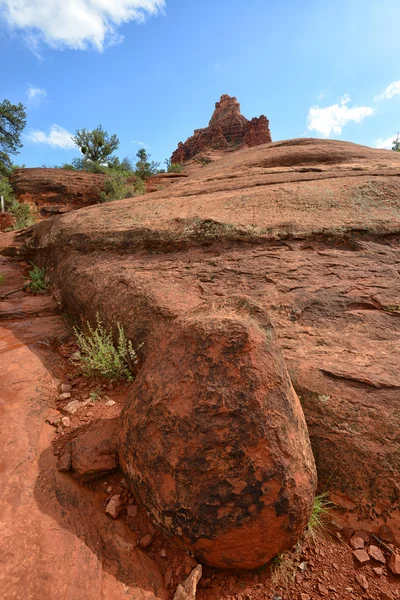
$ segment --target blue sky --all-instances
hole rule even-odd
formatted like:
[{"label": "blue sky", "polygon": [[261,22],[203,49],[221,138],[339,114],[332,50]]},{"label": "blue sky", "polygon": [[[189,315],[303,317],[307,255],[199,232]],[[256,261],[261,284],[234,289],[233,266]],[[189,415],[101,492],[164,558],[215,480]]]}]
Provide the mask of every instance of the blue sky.
[{"label": "blue sky", "polygon": [[120,138],[119,157],[134,157],[139,147],[145,144],[153,159],[161,162],[197,128],[207,125],[216,101],[225,93],[236,96],[246,118],[267,114],[274,141],[305,136],[338,138],[372,146],[390,147],[390,142],[400,128],[400,47],[398,29],[400,18],[399,0],[256,0],[245,2],[233,0],[30,0],[0,0],[0,55],[2,59],[0,98],[25,103],[28,111],[28,123],[23,137],[24,147],[15,162],[29,166],[59,165],[79,155],[71,145],[70,134],[82,127],[93,128],[99,124]]}]

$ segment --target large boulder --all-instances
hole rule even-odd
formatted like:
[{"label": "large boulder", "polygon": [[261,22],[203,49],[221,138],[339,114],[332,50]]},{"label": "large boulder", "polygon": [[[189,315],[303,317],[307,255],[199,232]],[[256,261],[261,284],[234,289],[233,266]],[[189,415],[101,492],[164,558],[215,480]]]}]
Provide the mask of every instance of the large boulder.
[{"label": "large boulder", "polygon": [[126,200],[82,209],[35,226],[30,244],[34,260],[47,268],[67,312],[95,322],[97,311],[110,328],[121,321],[129,338],[139,345],[142,359],[151,351],[153,334],[169,336],[170,323],[208,302],[230,297],[233,291],[253,298],[270,316],[296,392],[303,405],[321,487],[335,493],[335,502],[350,510],[353,522],[368,517],[384,520],[400,534],[400,463],[398,454],[400,367],[398,344],[400,333],[400,286],[397,267],[400,263],[400,153],[331,140],[300,139],[283,141],[230,153],[167,188],[136,201]]},{"label": "large boulder", "polygon": [[203,562],[216,567],[254,569],[264,564],[277,554],[294,545],[306,527],[312,510],[316,480],[315,466],[302,409],[291,384],[269,320],[262,311],[244,299],[217,306],[213,305],[178,320],[173,326],[170,336],[164,337],[154,347],[132,389],[124,410],[120,448],[123,469],[145,505],[165,532],[178,540]]}]

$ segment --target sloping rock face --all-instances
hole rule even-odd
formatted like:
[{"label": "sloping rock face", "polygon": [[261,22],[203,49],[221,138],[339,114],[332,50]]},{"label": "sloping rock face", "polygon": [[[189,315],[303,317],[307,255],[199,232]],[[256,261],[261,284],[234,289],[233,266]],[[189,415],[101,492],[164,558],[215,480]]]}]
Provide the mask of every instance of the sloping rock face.
[{"label": "sloping rock face", "polygon": [[169,336],[164,336],[148,356],[144,366],[132,389],[124,412],[120,449],[123,467],[146,506],[167,534],[176,538],[203,562],[219,568],[257,568],[296,543],[310,518],[316,484],[315,466],[302,409],[293,389],[267,315],[246,300],[239,299],[218,305],[213,304],[175,321]]},{"label": "sloping rock face", "polygon": [[398,350],[400,337],[400,154],[389,151],[379,151],[349,143],[326,140],[298,139],[233,152],[168,188],[133,203],[128,200],[84,209],[35,226],[30,246],[36,261],[49,268],[60,300],[71,314],[95,320],[97,311],[110,328],[119,320],[135,344],[142,344],[143,377],[160,348],[158,360],[163,360],[174,325],[201,308],[239,294],[258,304],[271,318],[288,370],[305,413],[320,484],[336,494],[335,501],[351,508],[354,521],[370,515],[382,518],[400,533],[399,389],[400,357]]},{"label": "sloping rock face", "polygon": [[244,146],[250,147],[272,142],[268,119],[263,115],[249,121],[240,113],[240,105],[234,96],[222,95],[220,101],[216,103],[214,112],[207,128],[195,130],[194,135],[187,139],[185,143],[180,142],[177,149],[171,157],[171,163],[183,163],[207,149],[237,149]]},{"label": "sloping rock face", "polygon": [[40,213],[41,210],[44,215],[53,212],[56,206],[72,209],[93,204],[99,201],[100,193],[103,189],[106,176],[102,174],[97,174],[82,172],[77,172],[64,169],[40,168],[22,168],[14,170],[9,179],[18,200],[22,202],[35,205]]}]

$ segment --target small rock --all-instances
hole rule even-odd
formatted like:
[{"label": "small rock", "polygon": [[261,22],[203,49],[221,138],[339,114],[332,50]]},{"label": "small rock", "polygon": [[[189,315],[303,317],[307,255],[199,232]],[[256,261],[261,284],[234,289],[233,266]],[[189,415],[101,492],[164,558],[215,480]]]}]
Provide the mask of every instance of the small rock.
[{"label": "small rock", "polygon": [[72,461],[71,454],[70,452],[65,452],[58,458],[57,467],[58,471],[63,472],[67,472],[71,469],[71,465]]},{"label": "small rock", "polygon": [[166,587],[170,587],[172,580],[173,572],[171,567],[169,566],[166,572],[164,579],[165,585]]},{"label": "small rock", "polygon": [[370,537],[368,533],[363,530],[359,530],[355,532],[353,537],[360,537],[366,542],[364,543],[369,543],[370,539]]},{"label": "small rock", "polygon": [[352,536],[353,538],[354,531],[355,530],[349,527],[344,527],[341,533],[344,538],[349,540]]},{"label": "small rock", "polygon": [[375,545],[371,545],[368,550],[370,557],[374,559],[376,561],[381,563],[382,564],[386,564],[386,561],[385,557],[380,549],[376,546]]},{"label": "small rock", "polygon": [[106,508],[106,514],[110,516],[110,517],[114,519],[118,519],[119,516],[122,508],[122,505],[121,496],[118,494],[112,497],[109,501]]},{"label": "small rock", "polygon": [[193,557],[189,555],[188,554],[185,558],[185,564],[189,566],[192,569],[196,567],[198,563],[196,559]]},{"label": "small rock", "polygon": [[305,593],[301,593],[300,596],[300,600],[311,600],[311,596],[310,598],[309,594]]},{"label": "small rock", "polygon": [[63,426],[64,427],[69,428],[71,426],[71,422],[69,417],[62,417],[61,419],[61,423]]},{"label": "small rock", "polygon": [[160,554],[160,555],[162,558],[166,558],[167,554],[166,555],[166,551],[165,549],[161,549]]},{"label": "small rock", "polygon": [[79,361],[81,358],[81,353],[79,351],[75,351],[70,357],[70,360],[73,361]]},{"label": "small rock", "polygon": [[69,393],[64,393],[60,394],[59,398],[58,399],[59,401],[63,401],[67,400],[71,398],[71,394],[68,392]]},{"label": "small rock", "polygon": [[62,394],[71,392],[72,386],[73,385],[67,384],[62,384],[61,383],[60,390]]},{"label": "small rock", "polygon": [[372,569],[375,574],[375,575],[379,576],[379,577],[383,575],[383,568],[381,567],[373,567]]},{"label": "small rock", "polygon": [[105,406],[110,407],[114,406],[116,403],[116,402],[112,400],[108,400],[105,404]]},{"label": "small rock", "polygon": [[359,549],[363,549],[365,545],[365,542],[363,538],[354,536],[350,539],[350,544],[355,550]]},{"label": "small rock", "polygon": [[184,573],[187,575],[189,575],[190,574],[192,570],[190,566],[186,565],[185,565],[184,569]]},{"label": "small rock", "polygon": [[142,548],[146,548],[151,545],[153,541],[153,537],[151,535],[147,534],[146,535],[142,537],[139,543]]},{"label": "small rock", "polygon": [[155,528],[152,523],[149,523],[148,526],[148,528],[150,535],[154,536],[156,530],[155,529]]},{"label": "small rock", "polygon": [[380,526],[379,535],[380,539],[388,543],[393,543],[394,541],[394,535],[393,531],[386,525],[384,524]]},{"label": "small rock", "polygon": [[56,433],[60,434],[61,432],[62,434],[63,428],[60,426],[58,426],[56,430]]},{"label": "small rock", "polygon": [[392,554],[389,559],[388,564],[388,566],[391,571],[394,575],[400,575],[400,555],[396,554]]},{"label": "small rock", "polygon": [[366,551],[362,549],[358,549],[358,550],[353,551],[353,555],[356,559],[361,565],[367,564],[370,560],[370,558]]},{"label": "small rock", "polygon": [[366,578],[363,574],[359,573],[358,572],[355,576],[356,581],[357,581],[362,588],[366,591],[368,590],[369,586],[368,582]]},{"label": "small rock", "polygon": [[135,518],[138,514],[138,506],[136,505],[130,505],[127,510],[127,514],[129,518],[130,517]]},{"label": "small rock", "polygon": [[326,587],[325,587],[320,583],[317,584],[317,589],[320,594],[324,596],[328,596],[329,594],[329,593]]},{"label": "small rock", "polygon": [[110,493],[112,490],[112,486],[110,486],[107,488],[107,492]]},{"label": "small rock", "polygon": [[380,600],[393,600],[392,596],[387,593],[388,592],[382,591],[381,590],[380,597],[379,595]]},{"label": "small rock", "polygon": [[63,410],[69,414],[74,415],[80,408],[84,408],[88,405],[88,401],[80,402],[78,400],[74,400],[70,402],[65,406],[64,406]]}]

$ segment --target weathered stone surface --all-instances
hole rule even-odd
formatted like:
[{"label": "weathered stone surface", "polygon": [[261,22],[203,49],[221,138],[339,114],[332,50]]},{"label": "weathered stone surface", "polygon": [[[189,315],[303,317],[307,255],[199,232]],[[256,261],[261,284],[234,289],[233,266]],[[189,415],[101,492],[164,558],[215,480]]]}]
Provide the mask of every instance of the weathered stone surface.
[{"label": "weathered stone surface", "polygon": [[114,419],[96,422],[88,431],[80,435],[71,442],[72,468],[76,475],[83,481],[87,481],[101,477],[105,474],[115,469],[118,464],[117,447],[116,449],[118,434],[118,425]]},{"label": "weathered stone surface", "polygon": [[140,351],[142,363],[160,336],[168,336],[172,321],[201,306],[238,293],[251,297],[270,315],[293,382],[305,412],[321,486],[326,485],[355,510],[354,516],[383,515],[388,526],[398,535],[400,522],[399,493],[400,468],[397,460],[400,419],[398,411],[400,360],[398,349],[400,325],[398,265],[400,261],[400,154],[337,141],[308,139],[279,142],[231,153],[162,191],[133,203],[128,200],[81,210],[35,226],[31,245],[36,261],[50,268],[59,296],[68,312],[95,321],[97,311],[111,328],[119,320],[134,343],[145,342]]},{"label": "weathered stone surface", "polygon": [[220,101],[216,103],[214,112],[207,128],[195,130],[194,135],[187,139],[185,143],[180,142],[177,149],[173,154],[171,158],[172,163],[184,163],[205,150],[210,149],[224,150],[229,149],[237,149],[244,146],[250,147],[272,142],[268,120],[264,115],[249,121],[240,113],[240,105],[236,99],[227,95],[222,95]]},{"label": "weathered stone surface", "polygon": [[43,215],[55,212],[52,207],[56,207],[56,213],[64,212],[66,207],[72,209],[97,203],[100,197],[100,193],[103,189],[106,176],[102,174],[96,174],[84,172],[76,172],[64,169],[42,168],[18,168],[10,176],[10,182],[19,201],[35,205],[39,212],[43,209]]},{"label": "weathered stone surface", "polygon": [[165,531],[179,540],[203,562],[220,567],[256,568],[295,543],[308,522],[312,507],[316,480],[313,459],[301,407],[291,384],[268,317],[248,301],[239,299],[220,306],[213,305],[175,322],[170,335],[154,348],[154,356],[150,355],[132,388],[123,416],[120,450],[122,466],[145,505]]}]

